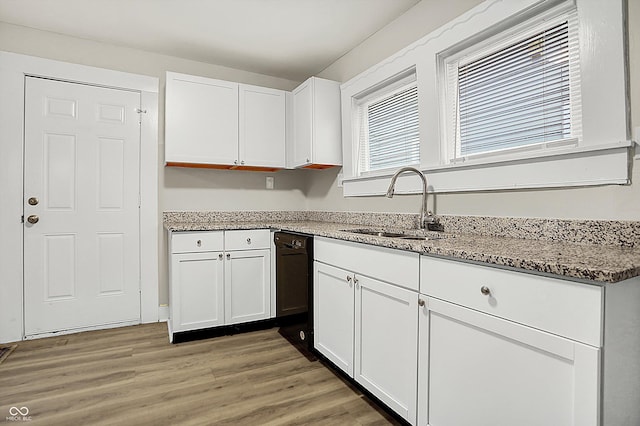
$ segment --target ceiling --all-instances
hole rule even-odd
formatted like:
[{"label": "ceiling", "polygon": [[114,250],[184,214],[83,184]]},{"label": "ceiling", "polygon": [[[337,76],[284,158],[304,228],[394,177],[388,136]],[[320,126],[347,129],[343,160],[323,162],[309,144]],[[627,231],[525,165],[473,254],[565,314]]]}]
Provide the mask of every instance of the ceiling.
[{"label": "ceiling", "polygon": [[118,45],[300,81],[319,72],[421,0],[54,0],[0,0],[0,21],[61,34]]}]

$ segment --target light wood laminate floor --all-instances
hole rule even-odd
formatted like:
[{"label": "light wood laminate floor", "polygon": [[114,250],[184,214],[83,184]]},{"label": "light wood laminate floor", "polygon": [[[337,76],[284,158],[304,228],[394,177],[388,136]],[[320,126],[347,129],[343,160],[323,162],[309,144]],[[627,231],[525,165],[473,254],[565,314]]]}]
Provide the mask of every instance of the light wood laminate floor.
[{"label": "light wood laminate floor", "polygon": [[[62,425],[204,425],[214,424],[247,425],[323,424],[330,425],[384,425],[397,423],[360,393],[318,361],[310,362],[273,329],[175,344],[168,344],[166,324],[158,323],[19,342],[14,352],[0,366],[0,422],[6,421],[11,407],[28,407],[31,424]],[[8,421],[6,424],[25,424]]]}]

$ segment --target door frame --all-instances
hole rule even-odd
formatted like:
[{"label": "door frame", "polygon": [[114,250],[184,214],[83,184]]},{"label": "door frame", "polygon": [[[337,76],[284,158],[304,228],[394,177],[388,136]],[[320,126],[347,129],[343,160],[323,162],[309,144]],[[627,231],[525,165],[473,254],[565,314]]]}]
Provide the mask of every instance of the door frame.
[{"label": "door frame", "polygon": [[34,76],[112,88],[138,91],[141,96],[141,109],[147,112],[141,114],[140,141],[140,276],[141,323],[147,323],[159,321],[159,302],[158,277],[160,224],[158,209],[158,102],[159,82],[157,78],[0,51],[0,198],[1,202],[0,213],[0,343],[22,340],[24,335],[23,263],[23,227],[24,121],[24,94],[25,76]]}]

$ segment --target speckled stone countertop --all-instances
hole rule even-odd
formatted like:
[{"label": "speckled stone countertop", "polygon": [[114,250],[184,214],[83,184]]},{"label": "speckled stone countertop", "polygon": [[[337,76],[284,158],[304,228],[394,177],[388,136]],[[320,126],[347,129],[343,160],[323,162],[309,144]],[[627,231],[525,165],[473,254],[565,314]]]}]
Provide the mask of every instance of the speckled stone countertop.
[{"label": "speckled stone countertop", "polygon": [[[600,241],[608,238],[609,244],[593,243],[594,238],[588,238],[588,228],[570,227],[563,225],[568,231],[558,239],[553,239],[548,232],[541,231],[538,224],[533,238],[522,238],[523,230],[518,230],[517,238],[464,232],[468,230],[461,227],[446,227],[447,222],[460,222],[459,218],[444,218],[446,233],[421,232],[413,227],[414,215],[393,215],[369,218],[368,222],[361,218],[339,217],[340,223],[332,222],[324,219],[336,219],[336,215],[290,214],[278,214],[273,212],[239,217],[235,214],[208,215],[199,213],[172,212],[164,214],[164,227],[170,231],[191,231],[272,228],[417,252],[424,254],[519,269],[537,273],[558,275],[565,278],[599,284],[613,283],[640,276],[640,246],[635,239],[640,233],[640,222],[609,222],[607,237],[599,236],[594,240]],[[361,228],[401,232],[405,234],[437,237],[425,240],[409,240],[398,238],[381,237],[354,233],[352,230]],[[495,220],[486,226],[498,233]],[[552,228],[557,233],[557,224],[545,224],[545,228]],[[506,225],[509,230],[515,226],[511,223]],[[615,236],[617,231],[625,234]],[[602,222],[596,222],[602,227]]]}]

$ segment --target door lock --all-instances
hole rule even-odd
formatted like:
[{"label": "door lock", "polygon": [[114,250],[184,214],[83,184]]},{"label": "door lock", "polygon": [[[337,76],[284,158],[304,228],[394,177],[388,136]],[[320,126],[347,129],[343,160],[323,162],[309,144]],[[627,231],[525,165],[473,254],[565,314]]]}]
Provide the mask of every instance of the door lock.
[{"label": "door lock", "polygon": [[30,197],[28,200],[28,204],[32,206],[34,206],[38,204],[39,202],[38,198],[34,197]]}]

